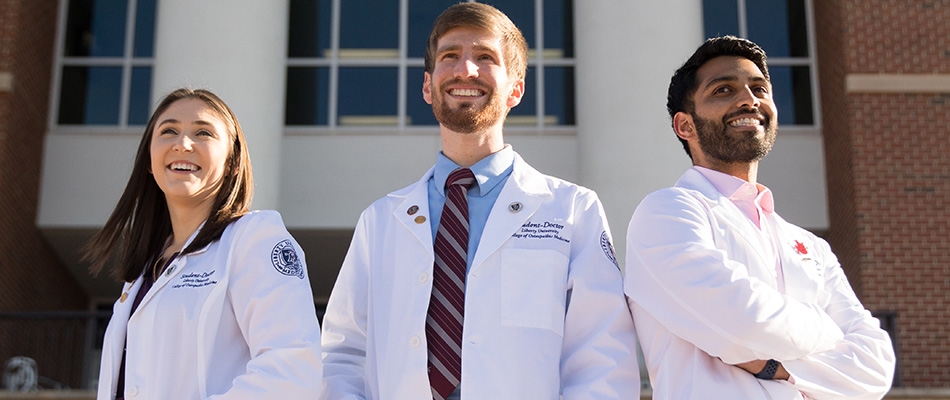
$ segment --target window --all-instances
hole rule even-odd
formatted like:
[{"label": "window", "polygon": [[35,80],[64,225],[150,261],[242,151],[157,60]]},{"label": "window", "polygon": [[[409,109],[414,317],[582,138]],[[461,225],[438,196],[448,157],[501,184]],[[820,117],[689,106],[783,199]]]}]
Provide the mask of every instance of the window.
[{"label": "window", "polygon": [[54,92],[51,116],[51,126],[106,126],[123,127],[146,124],[149,114],[155,22],[156,0],[123,0],[107,1],[85,0],[62,0],[55,63]]},{"label": "window", "polygon": [[[345,131],[352,127],[367,130],[389,131],[417,127],[432,127],[438,124],[421,95],[425,47],[432,24],[439,14],[458,0],[291,0],[289,36],[285,124],[293,130],[314,131]],[[520,105],[512,110],[507,120],[508,128],[541,131],[574,126],[575,122],[572,0],[548,1],[497,0],[490,3],[508,15],[522,31],[529,45],[527,92]]]},{"label": "window", "polygon": [[809,0],[704,0],[704,32],[707,37],[719,36],[728,34],[748,38],[762,47],[768,55],[769,69],[780,125],[789,125],[813,127],[818,125],[817,72],[815,64],[814,45],[811,23],[811,5]]}]

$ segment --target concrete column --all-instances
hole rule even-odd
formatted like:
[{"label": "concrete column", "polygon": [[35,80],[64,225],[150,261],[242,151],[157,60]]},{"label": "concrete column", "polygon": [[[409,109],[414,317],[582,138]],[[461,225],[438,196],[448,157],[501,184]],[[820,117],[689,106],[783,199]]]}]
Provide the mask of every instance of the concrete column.
[{"label": "concrete column", "polygon": [[280,202],[279,189],[285,94],[286,55],[288,27],[289,0],[160,0],[158,4],[156,28],[155,60],[152,91],[153,104],[172,90],[184,86],[209,89],[224,99],[236,114],[244,130],[252,160],[255,182],[254,209],[276,209]]},{"label": "concrete column", "polygon": [[575,5],[578,150],[580,183],[597,191],[605,206],[619,257],[623,261],[627,225],[636,206],[645,195],[659,188],[671,185],[691,163],[672,131],[665,106],[669,78],[703,40],[702,0],[672,0],[661,2],[618,0],[603,0]]}]

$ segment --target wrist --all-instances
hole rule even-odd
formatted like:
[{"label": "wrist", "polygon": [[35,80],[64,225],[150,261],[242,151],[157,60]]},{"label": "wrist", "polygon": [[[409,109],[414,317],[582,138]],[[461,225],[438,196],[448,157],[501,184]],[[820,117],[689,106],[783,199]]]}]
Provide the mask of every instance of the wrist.
[{"label": "wrist", "polygon": [[759,372],[753,375],[757,378],[765,380],[771,380],[773,379],[781,364],[773,359],[769,359],[766,363],[765,367]]}]

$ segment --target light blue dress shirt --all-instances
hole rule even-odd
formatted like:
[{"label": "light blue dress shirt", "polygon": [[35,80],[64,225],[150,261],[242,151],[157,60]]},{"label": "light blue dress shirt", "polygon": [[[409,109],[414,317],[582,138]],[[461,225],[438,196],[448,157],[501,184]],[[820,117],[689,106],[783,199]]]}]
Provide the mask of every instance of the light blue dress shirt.
[{"label": "light blue dress shirt", "polygon": [[[468,189],[467,197],[469,209],[469,238],[466,267],[468,271],[471,267],[475,253],[490,212],[513,168],[514,152],[510,145],[506,145],[503,149],[486,157],[470,167],[475,176],[477,184]],[[461,167],[446,157],[443,153],[439,152],[432,177],[428,180],[428,198],[430,214],[430,226],[434,243],[445,201],[445,183],[450,173]]]}]

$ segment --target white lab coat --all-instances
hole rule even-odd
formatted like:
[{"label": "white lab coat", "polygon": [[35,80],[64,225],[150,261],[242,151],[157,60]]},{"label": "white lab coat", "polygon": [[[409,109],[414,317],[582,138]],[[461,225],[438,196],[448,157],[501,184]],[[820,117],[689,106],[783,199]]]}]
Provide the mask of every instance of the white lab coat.
[{"label": "white lab coat", "polygon": [[[775,263],[762,254],[752,222],[696,170],[689,169],[672,188],[662,189],[647,196],[636,210],[629,225],[625,285],[651,379],[655,399],[801,399],[804,393],[810,399],[842,398],[879,399],[889,390],[896,360],[889,337],[856,297],[828,243],[807,231],[788,223],[774,213],[763,216],[778,231],[777,245],[786,289],[783,295],[777,288]],[[760,380],[732,364],[756,360],[778,359],[794,378],[794,384],[778,380]]]},{"label": "white lab coat", "polygon": [[[639,381],[632,319],[622,293],[622,276],[614,261],[607,221],[595,192],[537,172],[516,155],[513,170],[491,211],[467,277],[463,334],[461,399],[559,399],[600,399],[639,398]],[[426,315],[431,293],[434,256],[426,190],[431,170],[416,183],[380,199],[362,213],[324,318],[323,344],[326,388],[325,399],[432,399],[427,373]],[[407,211],[418,206],[417,214]]]},{"label": "white lab coat", "polygon": [[[104,340],[97,399],[113,399],[124,342],[128,339],[125,392],[126,399],[247,399],[251,398],[288,399],[317,398],[321,389],[322,365],[319,352],[320,335],[303,252],[286,230],[279,214],[274,211],[256,211],[244,216],[227,227],[219,240],[194,253],[177,257],[144,297],[134,314],[129,316],[132,303],[142,283],[141,278],[123,287],[127,297],[116,302]],[[300,262],[293,262],[293,252]]]}]

